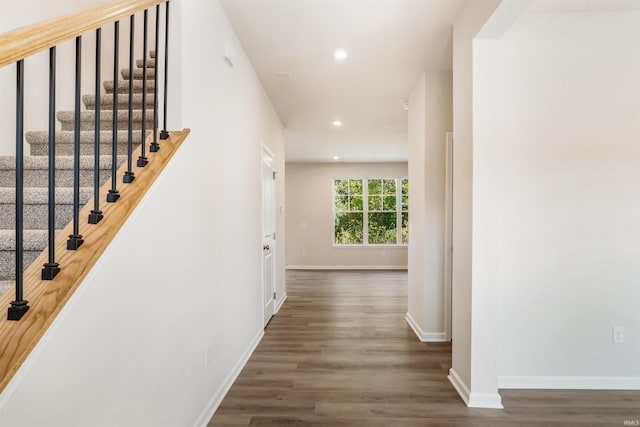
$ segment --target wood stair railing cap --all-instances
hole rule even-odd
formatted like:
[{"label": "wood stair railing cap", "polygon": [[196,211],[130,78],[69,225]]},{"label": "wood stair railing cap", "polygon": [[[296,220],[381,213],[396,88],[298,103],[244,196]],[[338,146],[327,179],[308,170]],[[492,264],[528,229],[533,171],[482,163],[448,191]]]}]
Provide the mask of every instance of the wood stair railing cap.
[{"label": "wood stair railing cap", "polygon": [[160,4],[167,2],[167,0],[120,0],[72,14],[16,29],[0,35],[0,68],[14,63],[35,54],[73,39],[86,33]]}]

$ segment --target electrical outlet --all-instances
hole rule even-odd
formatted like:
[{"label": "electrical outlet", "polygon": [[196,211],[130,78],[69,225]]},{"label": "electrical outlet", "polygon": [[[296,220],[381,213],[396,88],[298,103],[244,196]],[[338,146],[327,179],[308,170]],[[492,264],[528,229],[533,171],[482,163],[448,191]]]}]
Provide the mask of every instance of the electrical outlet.
[{"label": "electrical outlet", "polygon": [[307,252],[308,251],[304,250],[302,252],[302,257],[306,257],[307,256]]},{"label": "electrical outlet", "polygon": [[613,329],[613,343],[624,343],[624,327],[622,326],[614,326]]}]

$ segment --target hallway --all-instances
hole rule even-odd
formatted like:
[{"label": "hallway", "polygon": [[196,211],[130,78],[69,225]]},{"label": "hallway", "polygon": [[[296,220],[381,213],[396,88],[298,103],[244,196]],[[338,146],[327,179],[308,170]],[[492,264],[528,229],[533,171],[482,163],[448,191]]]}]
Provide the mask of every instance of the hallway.
[{"label": "hallway", "polygon": [[406,272],[369,272],[287,271],[288,299],[267,328],[263,339],[218,409],[208,426],[268,425],[275,426],[391,426],[395,427],[446,426],[454,427],[469,426],[489,427],[514,426],[598,426],[623,425],[623,421],[640,419],[640,398],[637,392],[541,391],[507,391],[502,393],[505,410],[470,409],[466,407],[447,379],[452,345],[445,343],[420,343],[404,319],[406,308]]}]

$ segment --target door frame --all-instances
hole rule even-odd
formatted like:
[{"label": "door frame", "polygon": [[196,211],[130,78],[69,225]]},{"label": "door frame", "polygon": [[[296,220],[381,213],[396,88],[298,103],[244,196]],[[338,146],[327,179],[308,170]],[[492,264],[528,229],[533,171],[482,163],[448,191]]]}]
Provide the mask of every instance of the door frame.
[{"label": "door frame", "polygon": [[453,178],[453,163],[454,149],[453,151],[454,139],[453,132],[447,132],[445,139],[445,227],[444,250],[444,300],[445,340],[452,341],[452,287],[453,265],[452,257],[453,253],[453,189],[454,185]]},{"label": "door frame", "polygon": [[[269,181],[270,181],[272,197],[271,204],[271,217],[273,234],[276,233],[277,218],[276,199],[276,187],[275,183],[276,171],[275,172],[276,157],[274,153],[262,142],[261,167],[261,180],[262,186],[261,215],[262,222],[261,229],[261,245],[264,246],[266,242],[265,217],[266,213],[264,203],[265,178],[265,167],[269,167],[273,174]],[[277,286],[276,280],[277,276],[276,271],[276,256],[277,250],[276,239],[272,237],[269,242],[271,255],[271,273],[272,289],[266,290],[267,284],[265,274],[265,264],[264,248],[263,251],[262,260],[261,307],[263,323],[263,327],[266,327],[270,319],[275,315],[276,309],[276,298],[275,298]],[[265,302],[267,295],[273,295],[271,304],[273,308],[273,312],[267,321],[265,310],[266,305]]]}]

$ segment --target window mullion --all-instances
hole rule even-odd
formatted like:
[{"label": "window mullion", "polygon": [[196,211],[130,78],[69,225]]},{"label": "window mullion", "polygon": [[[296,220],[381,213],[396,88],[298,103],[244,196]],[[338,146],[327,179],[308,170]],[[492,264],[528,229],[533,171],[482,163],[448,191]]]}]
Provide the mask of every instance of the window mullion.
[{"label": "window mullion", "polygon": [[333,240],[334,244],[338,244],[337,240],[336,239],[336,219],[339,211],[336,208],[336,196],[337,198],[336,189],[336,183],[337,179],[334,178],[332,181],[332,187],[333,185],[332,192],[333,197],[332,199],[333,205],[332,210],[333,208]]},{"label": "window mullion", "polygon": [[402,237],[401,233],[402,229],[401,227],[402,223],[402,205],[401,184],[401,180],[396,178],[395,180],[396,194],[396,244],[402,244]]},{"label": "window mullion", "polygon": [[369,195],[368,190],[368,179],[363,178],[363,244],[369,244],[368,221],[368,209],[369,203],[368,199]]}]

